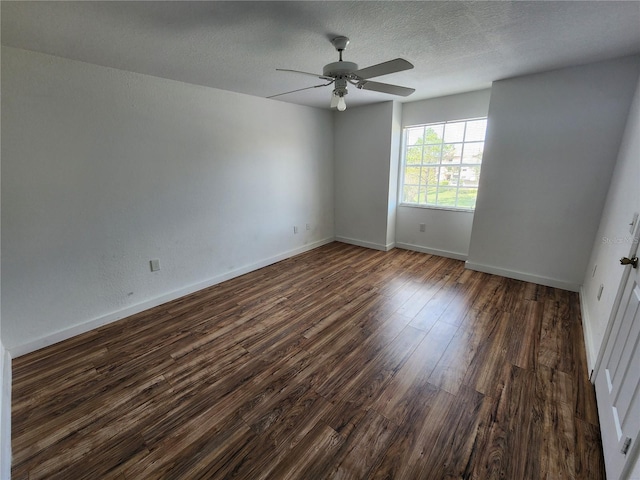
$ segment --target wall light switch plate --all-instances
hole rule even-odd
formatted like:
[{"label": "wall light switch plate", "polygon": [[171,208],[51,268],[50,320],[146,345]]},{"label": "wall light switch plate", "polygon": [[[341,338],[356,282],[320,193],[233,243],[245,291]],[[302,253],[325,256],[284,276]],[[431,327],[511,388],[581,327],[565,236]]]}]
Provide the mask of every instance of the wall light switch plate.
[{"label": "wall light switch plate", "polygon": [[160,270],[160,266],[159,259],[154,259],[150,260],[150,268],[152,272],[154,272]]}]

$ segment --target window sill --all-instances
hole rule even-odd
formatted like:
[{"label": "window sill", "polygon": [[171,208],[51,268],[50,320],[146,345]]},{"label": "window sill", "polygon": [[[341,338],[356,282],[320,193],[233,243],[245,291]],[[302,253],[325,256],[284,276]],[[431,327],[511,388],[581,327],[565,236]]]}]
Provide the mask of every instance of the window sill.
[{"label": "window sill", "polygon": [[475,209],[469,209],[453,207],[446,206],[428,205],[420,205],[414,204],[400,203],[398,207],[416,208],[423,209],[448,211],[466,213],[474,214]]}]

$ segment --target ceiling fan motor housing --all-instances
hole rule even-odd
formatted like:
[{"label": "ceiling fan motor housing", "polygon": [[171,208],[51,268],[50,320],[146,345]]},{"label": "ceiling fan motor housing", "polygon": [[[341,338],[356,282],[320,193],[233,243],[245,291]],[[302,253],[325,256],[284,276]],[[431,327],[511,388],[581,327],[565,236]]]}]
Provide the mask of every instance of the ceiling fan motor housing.
[{"label": "ceiling fan motor housing", "polygon": [[350,74],[358,70],[358,66],[355,62],[342,61],[338,61],[325,65],[323,69],[323,76],[332,77],[337,78],[335,77],[345,76]]}]

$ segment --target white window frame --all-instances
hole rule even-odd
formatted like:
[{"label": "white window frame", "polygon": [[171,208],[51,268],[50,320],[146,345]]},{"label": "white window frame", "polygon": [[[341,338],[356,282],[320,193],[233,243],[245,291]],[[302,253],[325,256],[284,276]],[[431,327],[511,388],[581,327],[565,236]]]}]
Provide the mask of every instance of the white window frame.
[{"label": "white window frame", "polygon": [[[440,158],[438,163],[424,163],[424,157],[420,164],[413,164],[413,166],[424,168],[439,168],[450,166],[460,167],[460,174],[463,168],[475,167],[479,167],[478,180],[481,173],[482,159],[479,163],[463,162],[465,144],[483,143],[483,154],[484,152],[484,145],[486,138],[480,142],[476,140],[470,141],[466,141],[466,136],[467,122],[482,120],[487,120],[487,117],[475,117],[473,118],[458,119],[424,124],[410,125],[405,126],[402,131],[401,152],[401,169],[399,189],[399,206],[459,211],[468,212],[475,212],[475,207],[458,206],[458,197],[460,188],[476,188],[476,200],[477,198],[477,187],[472,187],[461,185],[459,179],[456,185],[456,205],[446,205],[437,203],[437,198],[439,189],[436,190],[436,203],[414,203],[405,201],[405,190],[406,158],[409,146],[407,144],[407,138],[409,130],[421,127],[426,130],[427,127],[438,126],[445,128],[447,124],[465,122],[465,130],[461,142],[453,142],[461,145],[461,161],[459,164],[451,165],[444,163],[442,156],[444,148],[440,149]],[[443,147],[452,143],[444,141],[444,134],[440,145]],[[411,184],[408,186],[428,187],[420,183],[417,185]],[[440,187],[440,178],[436,186]],[[421,152],[424,156],[424,147]]]}]

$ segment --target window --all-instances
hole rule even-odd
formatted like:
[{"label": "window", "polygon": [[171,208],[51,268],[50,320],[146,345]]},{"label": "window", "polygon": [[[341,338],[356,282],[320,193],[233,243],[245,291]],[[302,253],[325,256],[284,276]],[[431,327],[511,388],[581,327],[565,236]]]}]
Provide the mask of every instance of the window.
[{"label": "window", "polygon": [[483,152],[487,118],[472,119],[405,127],[402,151],[403,178],[401,203],[409,205],[431,206],[455,209],[473,210],[475,206]]}]

